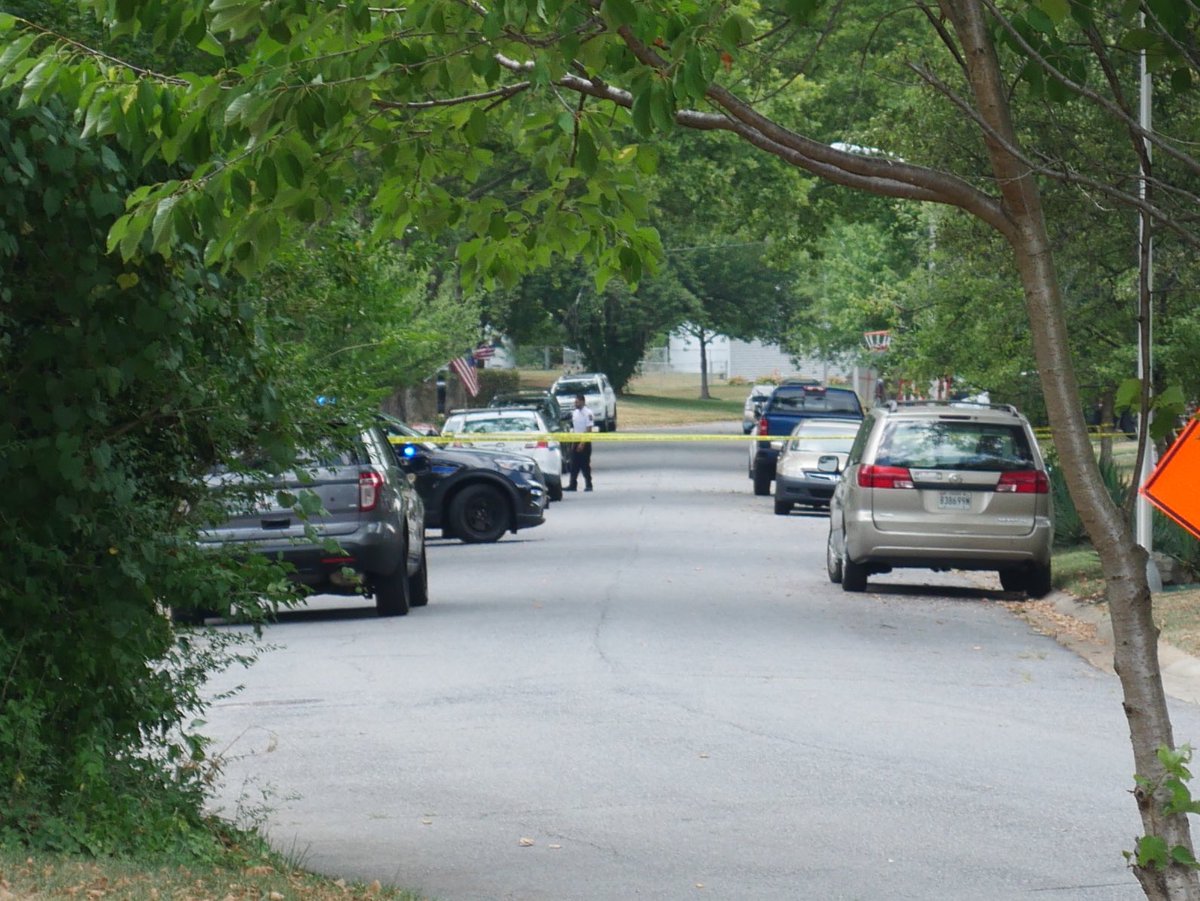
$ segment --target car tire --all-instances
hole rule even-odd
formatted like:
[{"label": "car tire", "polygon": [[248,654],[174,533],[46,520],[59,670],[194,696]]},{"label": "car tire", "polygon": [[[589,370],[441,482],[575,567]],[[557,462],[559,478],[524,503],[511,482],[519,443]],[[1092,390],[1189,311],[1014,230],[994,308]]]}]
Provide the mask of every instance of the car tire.
[{"label": "car tire", "polygon": [[450,505],[450,515],[453,533],[465,543],[491,543],[500,539],[508,527],[509,514],[507,502],[499,490],[488,485],[477,484],[467,486],[455,496]]},{"label": "car tire", "polygon": [[563,500],[563,489],[561,479],[552,482],[548,482],[547,487],[549,500],[555,502]]},{"label": "car tire", "polygon": [[826,560],[827,572],[830,581],[835,584],[841,583],[843,576],[841,558],[835,553],[833,545],[833,533],[831,529],[827,538]]},{"label": "car tire", "polygon": [[617,432],[617,418],[615,410],[610,420],[609,427],[610,432]]},{"label": "car tire", "polygon": [[423,545],[422,549],[419,568],[417,572],[409,576],[409,607],[425,607],[428,603],[428,575],[426,550]]},{"label": "car tire", "polygon": [[1022,592],[1026,591],[1028,580],[1027,574],[1024,570],[1016,568],[999,569],[999,578],[1003,590],[1009,592]]},{"label": "car tire", "polygon": [[771,485],[772,479],[769,473],[763,467],[755,466],[752,473],[754,492],[755,496],[767,496],[771,494]]},{"label": "car tire", "polygon": [[847,557],[842,557],[842,579],[841,583],[844,591],[851,592],[861,592],[866,589],[868,578],[868,571],[865,565],[854,562]]},{"label": "car tire", "polygon": [[1034,564],[1027,573],[1025,589],[1030,598],[1037,599],[1045,597],[1053,588],[1051,566],[1048,562],[1045,566]]},{"label": "car tire", "polygon": [[776,515],[785,516],[789,515],[792,509],[792,504],[789,502],[783,501],[776,499],[774,503],[774,512]]},{"label": "car tire", "polygon": [[372,590],[375,597],[377,614],[382,617],[403,616],[409,612],[410,604],[410,585],[406,564],[402,561],[393,572],[387,575],[378,575],[372,578]]}]

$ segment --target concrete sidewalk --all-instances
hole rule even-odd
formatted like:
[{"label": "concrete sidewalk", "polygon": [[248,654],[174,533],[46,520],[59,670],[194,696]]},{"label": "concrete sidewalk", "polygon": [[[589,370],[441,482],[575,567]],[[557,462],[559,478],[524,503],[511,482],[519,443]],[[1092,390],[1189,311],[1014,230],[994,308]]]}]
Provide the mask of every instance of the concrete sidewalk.
[{"label": "concrete sidewalk", "polygon": [[[1107,605],[1083,601],[1063,592],[1055,592],[1040,601],[1011,602],[1010,609],[1041,632],[1051,636],[1083,657],[1096,667],[1110,673],[1114,672],[1113,659],[1113,635]],[[1158,649],[1164,688],[1169,697],[1200,705],[1200,659],[1184,652],[1160,639]]]}]

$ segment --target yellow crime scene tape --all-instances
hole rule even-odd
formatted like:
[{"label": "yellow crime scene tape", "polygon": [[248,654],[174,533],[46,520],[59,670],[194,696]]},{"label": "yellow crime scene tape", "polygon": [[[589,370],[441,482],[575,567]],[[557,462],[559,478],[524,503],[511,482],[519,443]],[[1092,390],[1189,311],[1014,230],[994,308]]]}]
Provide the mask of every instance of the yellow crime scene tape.
[{"label": "yellow crime scene tape", "polygon": [[[499,433],[483,435],[446,435],[406,438],[390,437],[391,443],[426,443],[443,445],[460,444],[465,447],[474,444],[507,443],[522,443],[553,440],[563,444],[606,442],[660,442],[732,441],[745,442],[755,440],[785,441],[789,436],[784,435],[759,438],[754,435],[727,433],[640,433],[636,432],[548,433],[530,433]],[[821,436],[822,439],[853,437],[852,433],[844,436]]]},{"label": "yellow crime scene tape", "polygon": [[[389,439],[393,444],[420,443],[469,446],[473,444],[512,443],[522,444],[533,441],[556,441],[563,444],[584,443],[636,443],[723,442],[769,441],[782,442],[788,440],[789,435],[758,436],[754,434],[728,433],[621,432],[561,433],[530,433],[501,433],[461,435],[456,434],[405,438],[393,435]],[[1129,437],[1123,432],[1117,431],[1104,432],[1095,426],[1088,429],[1090,439],[1114,438],[1121,439]],[[1048,427],[1038,427],[1033,430],[1039,441],[1050,441],[1052,437]],[[852,433],[844,435],[807,436],[809,440],[836,440],[855,437]]]}]

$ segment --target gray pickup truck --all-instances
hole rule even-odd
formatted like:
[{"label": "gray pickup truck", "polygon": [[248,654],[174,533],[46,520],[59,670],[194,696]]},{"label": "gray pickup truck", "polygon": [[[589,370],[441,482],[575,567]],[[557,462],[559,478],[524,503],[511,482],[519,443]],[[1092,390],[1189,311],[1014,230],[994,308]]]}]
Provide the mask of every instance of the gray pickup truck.
[{"label": "gray pickup truck", "polygon": [[[391,447],[380,429],[370,426],[354,437],[323,443],[295,471],[266,484],[246,473],[225,470],[212,473],[207,480],[211,491],[224,496],[228,518],[201,531],[201,546],[266,555],[287,564],[290,578],[314,593],[373,597],[379,616],[401,616],[428,602],[423,501],[397,464]],[[175,610],[171,610],[175,621],[196,622],[214,611]],[[299,504],[296,499],[309,492],[311,503]]]},{"label": "gray pickup truck", "polygon": [[830,387],[812,383],[790,384],[785,382],[775,388],[768,399],[761,405],[757,424],[753,430],[749,456],[748,474],[753,481],[755,496],[770,496],[779,453],[795,426],[805,419],[820,418],[863,419],[863,410],[857,394],[849,388]]}]

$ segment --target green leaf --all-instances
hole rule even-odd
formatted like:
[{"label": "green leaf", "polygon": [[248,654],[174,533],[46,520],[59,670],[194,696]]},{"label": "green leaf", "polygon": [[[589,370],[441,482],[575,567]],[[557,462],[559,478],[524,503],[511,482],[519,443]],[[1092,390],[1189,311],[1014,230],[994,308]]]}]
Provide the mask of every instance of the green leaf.
[{"label": "green leaf", "polygon": [[1166,842],[1160,836],[1142,836],[1136,844],[1136,858],[1138,865],[1143,868],[1158,869],[1166,867],[1170,861]]},{"label": "green leaf", "polygon": [[1060,23],[1066,19],[1070,14],[1071,5],[1069,0],[1038,0],[1038,6],[1043,13],[1051,20],[1055,23]]},{"label": "green leaf", "polygon": [[632,105],[631,112],[634,127],[642,136],[649,136],[652,132],[651,120],[652,92],[648,88],[635,95]]},{"label": "green leaf", "polygon": [[0,73],[10,69],[14,63],[23,58],[36,38],[35,34],[24,35],[9,43],[0,55]]},{"label": "green leaf", "polygon": [[1140,409],[1141,380],[1136,378],[1127,378],[1119,384],[1114,401],[1114,408],[1117,412]]},{"label": "green leaf", "polygon": [[240,171],[233,171],[229,177],[229,185],[231,198],[239,205],[245,207],[250,207],[252,200],[252,189],[249,181]]},{"label": "green leaf", "polygon": [[162,251],[168,248],[172,235],[172,211],[178,200],[178,196],[170,196],[162,200],[158,205],[155,211],[151,231],[152,250]]},{"label": "green leaf", "polygon": [[1176,863],[1194,868],[1198,867],[1197,861],[1191,851],[1183,845],[1177,845],[1171,849],[1170,855],[1172,860]]},{"label": "green leaf", "polygon": [[224,51],[223,46],[220,42],[211,32],[206,31],[202,39],[195,45],[198,49],[205,53],[215,57],[224,57]]},{"label": "green leaf", "polygon": [[263,201],[268,203],[273,200],[277,192],[278,178],[276,166],[272,158],[268,157],[263,159],[259,167],[255,187]]},{"label": "green leaf", "polygon": [[253,95],[246,93],[238,96],[231,101],[227,107],[224,114],[224,125],[229,126],[242,120],[250,109],[254,99]]},{"label": "green leaf", "polygon": [[302,185],[304,174],[302,165],[297,157],[288,150],[277,156],[276,162],[279,172],[285,182],[292,188],[298,188]]},{"label": "green leaf", "polygon": [[632,0],[604,0],[601,4],[601,14],[616,27],[631,25],[637,21],[638,16],[636,7]]},{"label": "green leaf", "polygon": [[598,163],[598,151],[594,140],[588,130],[581,130],[578,138],[575,165],[586,175],[590,176],[596,172]]}]

